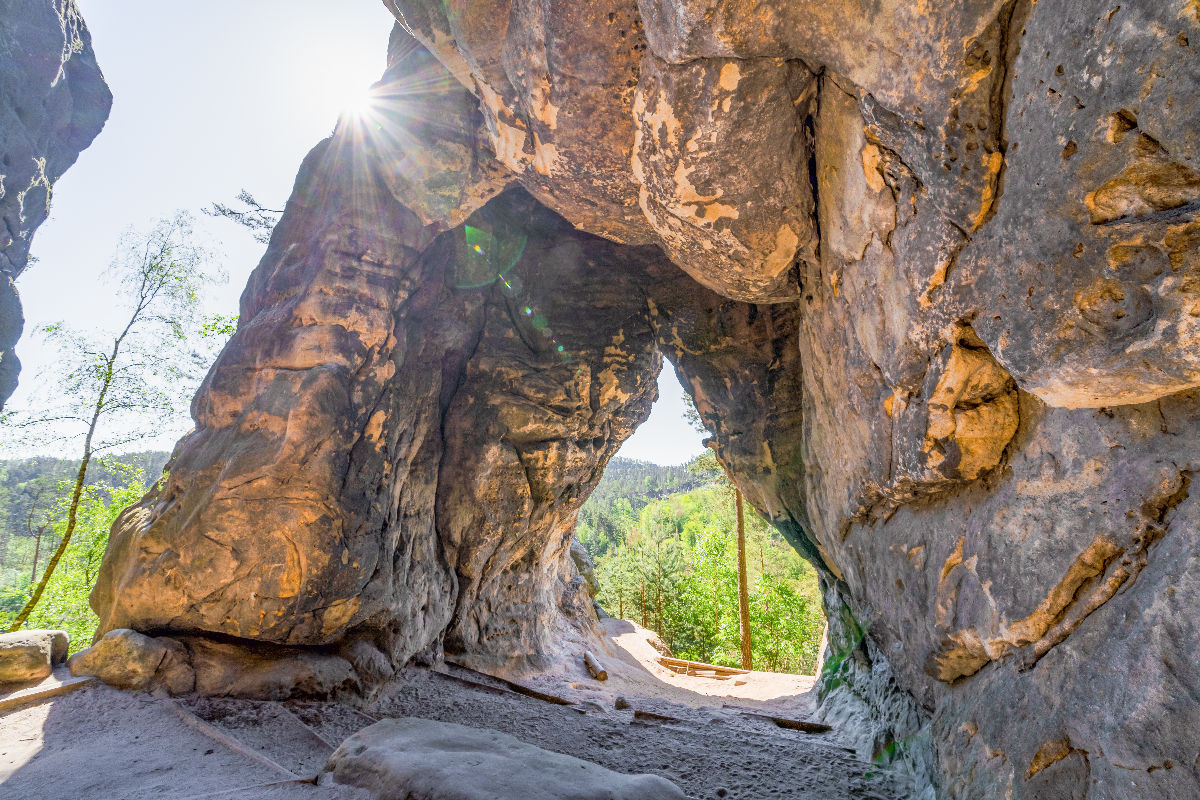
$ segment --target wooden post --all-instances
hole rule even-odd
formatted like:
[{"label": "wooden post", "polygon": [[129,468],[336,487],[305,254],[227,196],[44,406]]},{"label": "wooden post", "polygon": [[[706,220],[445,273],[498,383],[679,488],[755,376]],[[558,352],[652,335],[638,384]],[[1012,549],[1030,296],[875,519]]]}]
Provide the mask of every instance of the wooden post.
[{"label": "wooden post", "polygon": [[648,628],[648,623],[646,607],[645,586],[644,576],[641,581],[641,606],[642,628]]},{"label": "wooden post", "polygon": [[735,497],[737,516],[737,541],[739,596],[739,608],[742,662],[743,669],[752,670],[752,648],[750,628],[748,588],[747,581],[746,546],[743,504],[743,499],[740,490],[735,487]]}]

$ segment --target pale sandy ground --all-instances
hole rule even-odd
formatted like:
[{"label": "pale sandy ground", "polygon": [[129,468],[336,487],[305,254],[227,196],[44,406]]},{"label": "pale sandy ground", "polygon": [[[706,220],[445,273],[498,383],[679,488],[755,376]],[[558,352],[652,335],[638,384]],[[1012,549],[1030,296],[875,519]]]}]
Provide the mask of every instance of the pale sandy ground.
[{"label": "pale sandy ground", "polygon": [[[631,622],[609,618],[602,621],[605,631],[619,650],[618,661],[609,666],[609,673],[615,673],[614,687],[620,680],[632,681],[631,692],[647,684],[642,674],[648,671],[655,681],[686,690],[690,694],[729,700],[773,701],[772,707],[781,710],[790,707],[809,711],[811,698],[802,696],[814,687],[815,677],[808,676],[756,671],[726,680],[695,676],[681,675],[657,663],[660,654],[650,643],[652,633]],[[681,702],[687,702],[686,696],[681,696]]]},{"label": "pale sandy ground", "polygon": [[[644,631],[629,623],[609,620],[604,624],[613,640],[598,653],[611,677],[603,683],[591,679],[569,648],[562,663],[543,675],[522,678],[522,684],[570,700],[571,705],[553,704],[515,693],[500,681],[451,665],[434,669],[409,669],[361,709],[338,703],[270,702],[198,698],[168,699],[91,684],[72,693],[0,712],[0,800],[185,798],[189,800],[353,800],[362,794],[343,787],[318,787],[310,783],[339,741],[383,717],[417,716],[500,730],[539,747],[579,757],[625,773],[652,772],[665,776],[695,798],[797,798],[803,800],[901,800],[906,794],[890,777],[857,758],[837,731],[816,735],[780,728],[754,712],[803,719],[813,711],[812,677],[757,673],[727,681],[677,675],[660,666]],[[630,708],[616,709],[618,695],[629,701]]]}]

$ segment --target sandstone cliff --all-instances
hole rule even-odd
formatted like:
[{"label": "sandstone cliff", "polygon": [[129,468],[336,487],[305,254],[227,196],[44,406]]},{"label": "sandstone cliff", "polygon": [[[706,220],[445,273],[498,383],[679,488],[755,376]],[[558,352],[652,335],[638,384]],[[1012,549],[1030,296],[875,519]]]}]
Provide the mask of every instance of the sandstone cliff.
[{"label": "sandstone cliff", "polygon": [[0,409],[15,389],[20,365],[13,350],[23,328],[23,314],[14,282],[27,265],[32,234],[48,215],[53,184],[98,134],[108,116],[112,98],[94,57],[89,34],[73,0],[0,0],[0,217],[5,225],[0,231]]},{"label": "sandstone cliff", "polygon": [[197,429],[180,443],[167,483],[118,520],[92,601],[105,625],[183,637],[201,691],[254,693],[264,687],[220,679],[229,660],[323,662],[272,693],[369,688],[416,654],[443,650],[496,669],[552,658],[560,626],[592,624],[564,590],[573,517],[613,452],[648,413],[663,355],[675,365],[745,496],[821,569],[832,647],[822,688],[825,714],[858,723],[866,755],[906,763],[929,791],[951,799],[1200,796],[1199,507],[1189,488],[1200,463],[1200,104],[1200,16],[1193,0],[955,0],[949,3],[570,0],[388,1],[399,20],[373,114],[346,120],[306,160],[284,218],[243,296],[240,327],[193,403]]}]

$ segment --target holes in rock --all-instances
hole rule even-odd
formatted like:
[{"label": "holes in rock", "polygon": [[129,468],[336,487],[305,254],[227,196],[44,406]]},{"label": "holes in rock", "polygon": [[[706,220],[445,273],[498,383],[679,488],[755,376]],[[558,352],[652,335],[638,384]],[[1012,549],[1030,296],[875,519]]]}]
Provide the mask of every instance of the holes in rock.
[{"label": "holes in rock", "polygon": [[1110,143],[1117,144],[1121,143],[1126,133],[1136,129],[1138,125],[1137,116],[1128,110],[1122,109],[1109,116],[1106,138]]},{"label": "holes in rock", "polygon": [[1116,276],[1135,283],[1149,283],[1163,274],[1171,268],[1167,255],[1157,247],[1136,243],[1119,243],[1111,246],[1106,254],[1109,267]]}]

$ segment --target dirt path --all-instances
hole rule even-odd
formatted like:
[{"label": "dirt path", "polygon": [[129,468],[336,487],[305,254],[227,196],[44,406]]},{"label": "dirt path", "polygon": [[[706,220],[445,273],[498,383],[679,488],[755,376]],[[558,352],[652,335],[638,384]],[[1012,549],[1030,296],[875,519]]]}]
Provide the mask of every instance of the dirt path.
[{"label": "dirt path", "polygon": [[780,728],[761,713],[804,719],[812,710],[811,678],[761,673],[738,677],[746,683],[675,675],[659,665],[646,631],[612,619],[605,624],[614,642],[601,656],[611,677],[603,683],[592,680],[572,658],[550,673],[521,681],[521,686],[564,698],[570,705],[547,702],[513,691],[511,684],[451,665],[438,670],[411,668],[362,709],[336,703],[268,702],[204,698],[165,699],[96,685],[0,715],[0,798],[190,798],[346,800],[363,796],[354,791],[308,784],[337,744],[348,735],[386,716],[414,716],[500,730],[539,747],[571,755],[623,772],[652,772],[668,777],[694,798],[795,798],[799,800],[897,800],[904,795],[890,777],[856,757],[836,730],[816,735]]},{"label": "dirt path", "polygon": [[[189,724],[174,701],[145,694],[121,692],[93,681],[76,691],[36,704],[19,707],[0,716],[0,797],[4,800],[138,800],[142,798],[270,800],[367,800],[354,790],[320,788],[297,781],[299,776],[263,757],[257,749],[211,735],[215,732]],[[252,745],[266,745],[270,732],[264,729],[249,740]]]},{"label": "dirt path", "polygon": [[[698,702],[695,695],[732,701],[753,701],[769,704],[777,710],[811,713],[815,701],[807,694],[814,686],[815,678],[810,676],[754,671],[725,680],[679,674],[657,663],[661,653],[650,641],[656,637],[652,632],[628,621],[609,618],[602,621],[603,627],[615,646],[618,660],[608,671],[616,678],[612,685],[625,684],[629,692],[672,699],[687,704]],[[683,694],[672,692],[668,686],[684,690]]]}]

